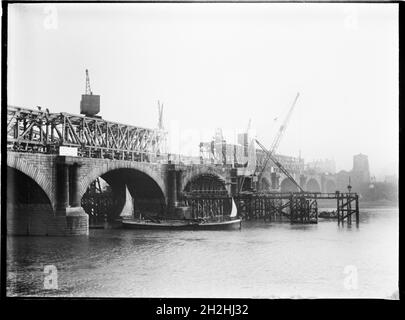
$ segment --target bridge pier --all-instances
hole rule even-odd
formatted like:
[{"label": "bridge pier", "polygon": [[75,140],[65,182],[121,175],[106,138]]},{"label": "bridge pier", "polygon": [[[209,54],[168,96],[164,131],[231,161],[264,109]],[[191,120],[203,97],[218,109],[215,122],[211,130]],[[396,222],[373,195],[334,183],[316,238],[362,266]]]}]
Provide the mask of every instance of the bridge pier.
[{"label": "bridge pier", "polygon": [[188,207],[182,206],[179,197],[181,197],[181,192],[180,188],[182,171],[177,168],[175,164],[168,164],[167,176],[168,196],[167,202],[168,206],[167,207],[167,212],[166,214],[172,217],[179,218],[190,217],[188,212],[190,211]]},{"label": "bridge pier", "polygon": [[74,207],[81,207],[81,201],[79,193],[78,182],[78,171],[79,165],[75,162],[70,168],[70,181],[73,181],[70,185],[69,195],[71,196],[71,206]]},{"label": "bridge pier", "polygon": [[235,196],[238,192],[238,181],[237,170],[238,169],[234,168],[230,170],[231,177],[231,181],[230,192],[231,196]]},{"label": "bridge pier", "polygon": [[63,214],[63,210],[68,206],[69,192],[69,169],[67,165],[63,162],[56,163],[56,197],[55,214]]},{"label": "bridge pier", "polygon": [[168,207],[169,211],[173,211],[178,202],[177,195],[177,174],[176,170],[175,165],[171,164],[169,165],[168,166],[168,181],[167,179],[168,187]]},{"label": "bridge pier", "polygon": [[82,207],[81,208],[78,184],[78,163],[67,161],[65,157],[59,157],[56,163],[56,194],[55,217],[58,227],[55,235],[89,235],[89,218]]}]

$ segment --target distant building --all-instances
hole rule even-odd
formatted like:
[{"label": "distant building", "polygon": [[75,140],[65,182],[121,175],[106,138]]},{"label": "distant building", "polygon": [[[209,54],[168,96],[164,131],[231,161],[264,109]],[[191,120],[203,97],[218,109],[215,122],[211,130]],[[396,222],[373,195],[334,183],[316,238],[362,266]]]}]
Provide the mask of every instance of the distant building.
[{"label": "distant building", "polygon": [[313,172],[318,173],[323,174],[321,173],[335,174],[336,172],[336,168],[335,161],[332,159],[325,159],[323,160],[316,160],[306,163],[305,168],[309,171],[315,171]]},{"label": "distant building", "polygon": [[244,164],[248,161],[248,157],[245,154],[245,147],[241,145],[236,144],[230,144],[226,142],[226,140],[213,139],[212,141],[208,142],[200,142],[200,154],[201,160],[209,163],[224,164]]},{"label": "distant building", "polygon": [[349,182],[352,187],[353,192],[359,192],[360,194],[367,190],[371,181],[370,175],[369,168],[368,156],[361,153],[353,156],[353,167],[351,171],[339,171],[336,176],[338,189],[342,191],[347,189]]},{"label": "distant building", "polygon": [[337,189],[341,191],[341,192],[345,192],[347,191],[347,187],[349,184],[349,180],[351,180],[351,172],[343,170],[342,170],[338,172],[336,176],[336,183]]},{"label": "distant building", "polygon": [[246,133],[242,133],[238,134],[238,144],[242,145],[244,147],[243,152],[244,150],[244,156],[247,157],[248,155],[248,134]]},{"label": "distant building", "polygon": [[[223,139],[222,133],[218,128],[215,135],[211,142],[200,142],[200,157],[201,161],[211,163],[232,164],[237,166],[240,165],[244,165],[248,162],[249,156],[248,152],[249,146],[248,135],[245,133],[238,134],[238,144],[228,144],[225,139]],[[300,158],[276,154],[272,155],[290,172],[297,173],[304,171],[304,160]],[[267,156],[263,150],[256,148],[256,158],[259,163],[263,163]],[[280,170],[269,160],[268,165],[272,172],[277,172]]]},{"label": "distant building", "polygon": [[[289,156],[277,154],[273,155],[275,159],[281,163],[286,170],[292,173],[300,173],[304,171],[304,161],[302,158],[290,156]],[[263,163],[267,156],[265,152],[262,150],[258,149],[257,148],[256,153],[258,160],[259,163]],[[271,160],[268,164],[270,168],[271,167],[272,167],[271,171],[274,172],[279,172],[279,168],[275,166]]]},{"label": "distant building", "polygon": [[353,157],[353,164],[352,175],[353,183],[357,185],[367,184],[370,183],[370,174],[369,167],[368,156],[360,153],[361,154],[355,155]]}]

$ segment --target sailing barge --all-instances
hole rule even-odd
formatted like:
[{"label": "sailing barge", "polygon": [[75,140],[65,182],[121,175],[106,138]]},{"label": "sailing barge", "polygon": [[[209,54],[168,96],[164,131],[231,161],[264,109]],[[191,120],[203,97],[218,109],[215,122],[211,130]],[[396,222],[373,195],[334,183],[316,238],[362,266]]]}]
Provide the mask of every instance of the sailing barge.
[{"label": "sailing barge", "polygon": [[121,220],[123,228],[138,229],[172,230],[230,230],[241,229],[242,220],[237,217],[237,206],[232,198],[232,208],[230,216],[219,220],[215,220],[207,218],[193,219],[164,219],[154,218],[146,216],[142,217],[142,214],[139,219],[129,218],[124,218]]},{"label": "sailing barge", "polygon": [[174,230],[224,230],[241,229],[241,219],[237,219],[221,221],[216,221],[196,220],[186,219],[180,220],[172,219],[158,220],[154,219],[154,221],[150,220],[136,219],[123,219],[122,222],[123,227],[127,228],[136,229],[144,229],[167,230],[169,229]]}]

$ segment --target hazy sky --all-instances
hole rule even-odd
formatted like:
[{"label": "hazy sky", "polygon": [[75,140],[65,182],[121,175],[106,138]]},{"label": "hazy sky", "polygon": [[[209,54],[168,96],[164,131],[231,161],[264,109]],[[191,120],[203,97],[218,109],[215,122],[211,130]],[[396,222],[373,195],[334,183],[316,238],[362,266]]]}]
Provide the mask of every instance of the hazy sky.
[{"label": "hazy sky", "polygon": [[68,112],[78,114],[81,94],[85,92],[85,68],[89,69],[93,93],[101,95],[101,116],[109,120],[147,127],[157,126],[157,100],[164,102],[164,122],[171,135],[170,144],[174,152],[198,154],[198,141],[211,138],[217,126],[222,128],[230,141],[238,131],[245,131],[250,117],[259,140],[269,146],[298,91],[300,96],[278,153],[298,156],[299,150],[306,161],[323,158],[334,158],[338,169],[351,170],[352,156],[360,152],[368,155],[372,174],[395,173],[398,160],[398,19],[397,4],[206,4],[117,4],[9,5],[8,104],[30,107],[39,105],[49,108],[51,112]]}]

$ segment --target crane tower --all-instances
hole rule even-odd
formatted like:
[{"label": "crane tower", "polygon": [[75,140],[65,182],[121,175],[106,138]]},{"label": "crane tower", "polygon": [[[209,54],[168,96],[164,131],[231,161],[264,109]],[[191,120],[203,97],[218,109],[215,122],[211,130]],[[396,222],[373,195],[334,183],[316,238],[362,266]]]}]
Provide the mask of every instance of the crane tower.
[{"label": "crane tower", "polygon": [[86,85],[85,94],[83,94],[81,99],[80,106],[80,113],[85,115],[86,116],[94,117],[100,110],[100,95],[93,95],[93,93],[90,86],[90,80],[88,71],[86,68]]}]

